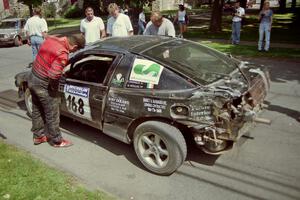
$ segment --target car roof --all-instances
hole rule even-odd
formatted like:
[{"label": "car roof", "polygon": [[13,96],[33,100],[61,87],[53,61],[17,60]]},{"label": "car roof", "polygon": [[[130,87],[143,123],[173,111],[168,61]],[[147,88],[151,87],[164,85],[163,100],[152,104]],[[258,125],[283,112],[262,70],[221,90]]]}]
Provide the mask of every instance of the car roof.
[{"label": "car roof", "polygon": [[95,50],[106,49],[123,52],[125,51],[134,53],[139,54],[144,51],[152,48],[163,43],[173,41],[171,40],[176,40],[175,38],[162,36],[151,36],[133,35],[135,36],[123,37],[112,37],[106,38],[100,41],[93,44],[89,49]]}]

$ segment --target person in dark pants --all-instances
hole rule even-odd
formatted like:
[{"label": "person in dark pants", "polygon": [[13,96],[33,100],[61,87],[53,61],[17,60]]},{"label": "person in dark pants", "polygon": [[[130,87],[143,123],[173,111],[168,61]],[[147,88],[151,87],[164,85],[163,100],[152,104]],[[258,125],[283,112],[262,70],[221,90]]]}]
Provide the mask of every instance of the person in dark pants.
[{"label": "person in dark pants", "polygon": [[28,86],[32,95],[32,123],[33,141],[35,145],[46,142],[55,147],[67,147],[73,145],[70,141],[63,139],[59,128],[60,118],[59,106],[60,104],[60,98],[58,94],[58,84],[64,68],[68,62],[69,53],[74,52],[79,49],[84,48],[85,42],[85,38],[82,35],[78,36],[71,36],[59,38],[57,37],[47,37],[43,44],[42,44],[34,61],[32,70],[28,82]]}]

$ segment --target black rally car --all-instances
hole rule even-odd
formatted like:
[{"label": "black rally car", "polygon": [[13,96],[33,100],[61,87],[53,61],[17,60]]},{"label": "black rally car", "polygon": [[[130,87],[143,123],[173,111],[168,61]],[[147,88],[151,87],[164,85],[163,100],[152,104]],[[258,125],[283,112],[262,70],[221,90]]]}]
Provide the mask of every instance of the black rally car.
[{"label": "black rally car", "polygon": [[[187,152],[187,140],[191,140],[205,152],[211,154],[220,154],[230,149],[241,135],[247,124],[251,124],[255,119],[269,88],[269,78],[268,73],[258,67],[245,62],[241,62],[227,55],[191,41],[174,38],[151,36],[134,36],[125,38],[107,38],[73,55],[65,71],[60,83],[60,90],[62,99],[61,114],[97,128],[112,137],[129,144],[133,143],[135,151],[139,159],[147,169],[157,174],[166,175],[173,173],[185,160]],[[26,80],[28,72],[24,72],[16,75],[16,84],[19,89],[20,94],[24,93],[28,112],[31,113],[31,99]]]}]

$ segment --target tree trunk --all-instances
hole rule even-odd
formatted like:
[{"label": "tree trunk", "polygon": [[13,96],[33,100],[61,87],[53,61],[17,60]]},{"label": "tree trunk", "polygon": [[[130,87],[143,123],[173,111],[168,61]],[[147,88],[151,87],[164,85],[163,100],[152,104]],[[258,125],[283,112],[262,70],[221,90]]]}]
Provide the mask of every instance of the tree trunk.
[{"label": "tree trunk", "polygon": [[214,0],[213,4],[213,8],[211,16],[210,27],[210,32],[212,32],[213,33],[222,31],[222,20],[223,6],[224,0]]},{"label": "tree trunk", "polygon": [[292,0],[291,9],[294,13],[296,10],[296,0]]},{"label": "tree trunk", "polygon": [[262,10],[265,0],[261,0],[260,6],[260,10]]},{"label": "tree trunk", "polygon": [[281,13],[285,13],[286,9],[286,0],[279,0],[279,12]]},{"label": "tree trunk", "polygon": [[100,14],[100,1],[98,0],[84,0],[83,6],[83,10],[84,9],[88,7],[92,7],[94,11],[94,15],[97,16],[101,15]]},{"label": "tree trunk", "polygon": [[240,6],[244,8],[245,10],[247,6],[247,0],[240,0]]},{"label": "tree trunk", "polygon": [[30,5],[27,6],[29,6],[30,16],[33,16],[33,7],[31,3]]}]

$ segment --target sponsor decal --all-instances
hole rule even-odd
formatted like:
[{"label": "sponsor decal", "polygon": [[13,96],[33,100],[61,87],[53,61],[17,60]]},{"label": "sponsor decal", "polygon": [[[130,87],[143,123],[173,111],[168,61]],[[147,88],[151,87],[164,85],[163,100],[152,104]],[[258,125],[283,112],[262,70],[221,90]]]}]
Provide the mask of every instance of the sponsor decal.
[{"label": "sponsor decal", "polygon": [[110,96],[109,98],[108,96],[108,104],[111,110],[114,111],[121,113],[125,113],[128,110],[129,106],[129,102],[128,100],[121,97],[114,97]]},{"label": "sponsor decal", "polygon": [[64,91],[67,93],[83,97],[88,98],[89,96],[89,88],[76,86],[72,85],[65,85],[65,87]]},{"label": "sponsor decal", "polygon": [[145,106],[146,111],[151,112],[157,113],[161,113],[165,110],[167,105],[167,101],[163,100],[154,99],[148,98],[143,98],[144,108]]},{"label": "sponsor decal", "polygon": [[66,106],[68,110],[68,111],[77,116],[91,120],[91,112],[89,102],[89,93],[90,89],[86,87],[81,87],[72,85],[68,85],[66,84],[64,88],[64,92],[66,101]]},{"label": "sponsor decal", "polygon": [[164,67],[154,62],[148,60],[140,59],[135,59],[131,72],[130,76],[130,80],[144,82],[144,83],[157,84],[159,83],[160,77]]}]

